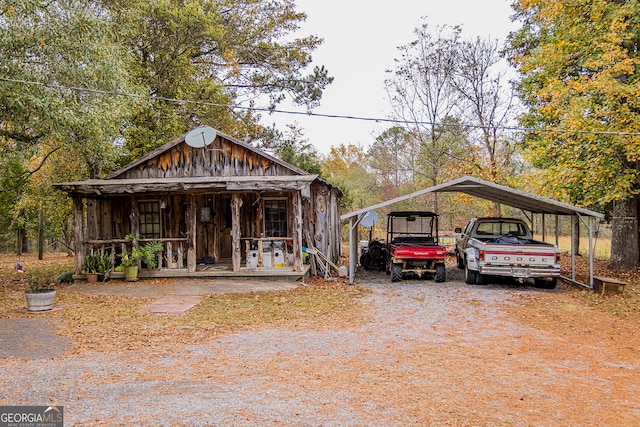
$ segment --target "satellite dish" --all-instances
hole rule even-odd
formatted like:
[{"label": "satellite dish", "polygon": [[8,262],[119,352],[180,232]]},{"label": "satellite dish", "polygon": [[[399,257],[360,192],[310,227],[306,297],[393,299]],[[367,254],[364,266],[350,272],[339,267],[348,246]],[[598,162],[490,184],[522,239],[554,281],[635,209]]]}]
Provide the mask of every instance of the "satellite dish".
[{"label": "satellite dish", "polygon": [[361,216],[360,224],[365,227],[371,227],[377,222],[378,218],[378,217],[375,211],[371,210],[364,213],[362,217]]},{"label": "satellite dish", "polygon": [[217,135],[216,131],[212,128],[208,126],[201,126],[191,131],[185,135],[185,143],[191,147],[196,148],[204,148],[209,145],[213,142]]}]

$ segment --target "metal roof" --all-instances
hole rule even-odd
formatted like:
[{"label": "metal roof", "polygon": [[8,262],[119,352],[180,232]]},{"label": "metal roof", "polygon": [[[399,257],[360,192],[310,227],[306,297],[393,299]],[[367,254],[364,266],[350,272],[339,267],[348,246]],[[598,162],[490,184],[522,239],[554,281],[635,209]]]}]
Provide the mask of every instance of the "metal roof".
[{"label": "metal roof", "polygon": [[604,218],[604,214],[529,193],[473,177],[467,176],[425,189],[340,216],[342,220],[348,219],[368,211],[373,210],[421,195],[433,192],[458,192],[500,203],[534,213],[565,215],[579,215],[600,218]]}]

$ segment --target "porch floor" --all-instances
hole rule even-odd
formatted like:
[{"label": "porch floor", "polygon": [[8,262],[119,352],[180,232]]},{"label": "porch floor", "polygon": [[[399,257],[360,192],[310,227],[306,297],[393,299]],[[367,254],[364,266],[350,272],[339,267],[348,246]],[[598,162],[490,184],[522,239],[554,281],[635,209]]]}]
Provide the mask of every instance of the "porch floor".
[{"label": "porch floor", "polygon": [[[310,266],[306,264],[303,267],[303,271],[294,271],[291,267],[275,268],[253,268],[241,267],[240,272],[233,272],[231,264],[221,263],[216,264],[197,264],[195,272],[189,272],[186,268],[180,269],[170,269],[164,268],[151,270],[145,269],[139,269],[138,278],[202,278],[213,279],[218,278],[243,280],[248,279],[283,281],[304,281],[308,279],[310,274]],[[124,272],[111,272],[111,278],[118,279],[124,279]]]}]

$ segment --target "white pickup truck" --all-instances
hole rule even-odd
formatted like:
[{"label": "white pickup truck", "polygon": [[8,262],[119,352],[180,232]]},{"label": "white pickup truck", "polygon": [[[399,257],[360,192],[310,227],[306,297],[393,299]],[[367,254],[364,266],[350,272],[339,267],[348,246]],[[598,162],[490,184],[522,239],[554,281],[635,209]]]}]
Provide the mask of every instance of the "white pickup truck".
[{"label": "white pickup truck", "polygon": [[456,252],[458,268],[465,270],[465,283],[470,284],[485,284],[488,276],[497,276],[510,277],[522,280],[531,278],[539,288],[552,289],[556,287],[557,279],[560,275],[559,251],[555,245],[534,240],[527,224],[523,220],[506,218],[473,218],[464,229],[456,228]]}]

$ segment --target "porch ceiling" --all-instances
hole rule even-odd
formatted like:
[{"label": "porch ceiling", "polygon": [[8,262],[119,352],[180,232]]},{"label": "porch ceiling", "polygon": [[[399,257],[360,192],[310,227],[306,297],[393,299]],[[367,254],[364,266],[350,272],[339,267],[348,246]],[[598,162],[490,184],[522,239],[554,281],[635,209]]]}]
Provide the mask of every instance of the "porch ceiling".
[{"label": "porch ceiling", "polygon": [[243,191],[264,191],[301,190],[308,187],[319,176],[315,175],[294,175],[290,176],[247,176],[225,177],[196,177],[152,179],[93,179],[82,181],[52,184],[54,188],[73,194],[88,196],[166,192],[182,192],[214,190]]}]

